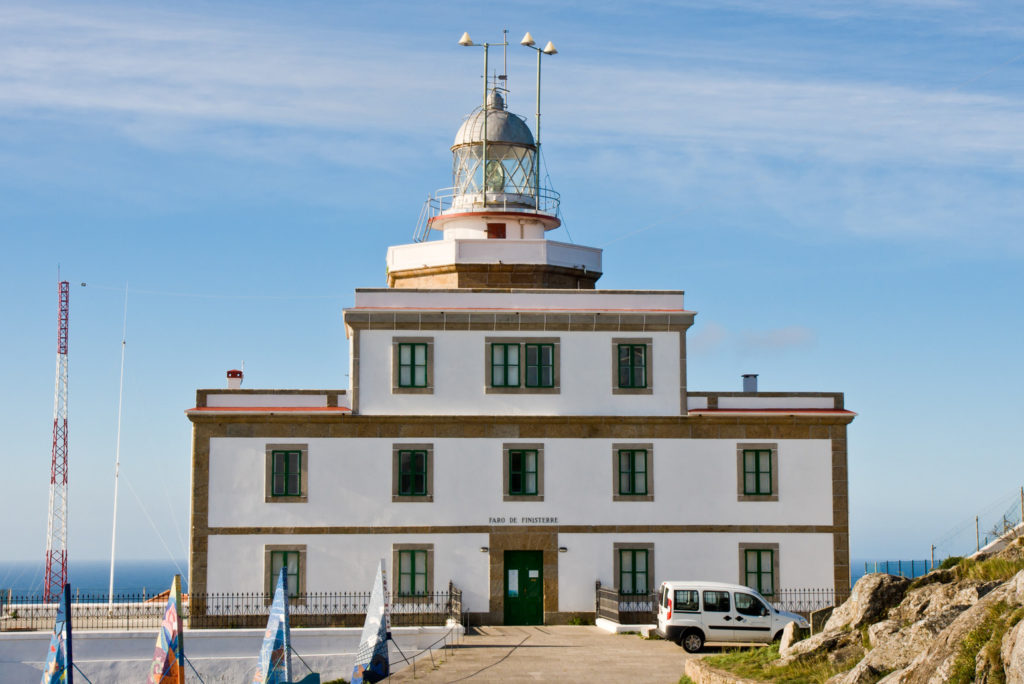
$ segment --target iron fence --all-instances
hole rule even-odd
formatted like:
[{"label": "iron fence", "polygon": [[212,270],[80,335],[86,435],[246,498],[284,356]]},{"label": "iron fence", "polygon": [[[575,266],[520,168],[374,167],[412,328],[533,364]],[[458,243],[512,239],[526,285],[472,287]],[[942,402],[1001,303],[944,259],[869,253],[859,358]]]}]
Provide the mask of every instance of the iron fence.
[{"label": "iron fence", "polygon": [[[117,594],[110,600],[107,594],[77,594],[71,601],[72,624],[76,630],[107,629],[155,629],[159,627],[166,606],[167,592],[161,595]],[[192,594],[183,596],[182,614],[188,628],[258,628],[266,625],[273,596],[262,593],[208,593],[200,595]],[[371,592],[318,592],[292,596],[289,607],[290,623],[298,627],[362,627]],[[422,626],[445,625],[449,620],[464,624],[462,592],[450,583],[447,590],[414,596],[390,596],[391,623],[395,626]],[[59,604],[43,602],[41,595],[15,595],[4,591],[0,596],[0,632],[43,630],[52,629]]]},{"label": "iron fence", "polygon": [[837,592],[831,588],[790,588],[780,590],[771,596],[765,597],[776,609],[806,615],[814,611],[839,605],[848,598],[849,592]]}]

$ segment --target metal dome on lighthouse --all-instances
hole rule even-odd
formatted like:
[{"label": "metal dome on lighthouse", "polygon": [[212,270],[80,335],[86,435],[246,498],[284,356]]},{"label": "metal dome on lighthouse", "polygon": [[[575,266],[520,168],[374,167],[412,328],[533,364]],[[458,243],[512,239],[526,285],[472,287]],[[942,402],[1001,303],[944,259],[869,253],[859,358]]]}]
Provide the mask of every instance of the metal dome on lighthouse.
[{"label": "metal dome on lighthouse", "polygon": [[[507,47],[509,42],[476,44],[466,32],[458,43],[463,46],[484,48],[483,102],[466,117],[457,131],[452,144],[452,186],[436,191],[425,203],[413,237],[417,244],[393,246],[388,251],[388,286],[393,287],[507,287],[592,289],[601,272],[601,250],[547,240],[545,234],[561,226],[559,194],[540,182],[540,71],[542,55],[558,54],[551,42],[540,50],[528,32],[520,43],[537,52],[537,103],[534,134],[525,118],[507,110],[507,74],[489,76],[489,47]],[[428,240],[440,234],[441,240]]]}]

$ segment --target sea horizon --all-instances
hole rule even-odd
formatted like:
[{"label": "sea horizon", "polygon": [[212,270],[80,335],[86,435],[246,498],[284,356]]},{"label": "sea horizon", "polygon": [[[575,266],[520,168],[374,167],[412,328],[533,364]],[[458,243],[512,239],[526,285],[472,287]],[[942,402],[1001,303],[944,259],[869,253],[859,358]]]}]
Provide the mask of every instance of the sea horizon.
[{"label": "sea horizon", "polygon": [[[188,591],[188,560],[146,560],[117,560],[115,564],[114,594],[155,594],[168,590],[175,574],[182,574],[182,591]],[[45,561],[16,561],[0,561],[0,592],[21,596],[42,594]],[[107,594],[109,586],[110,560],[79,560],[68,562],[68,581],[74,594]]]}]

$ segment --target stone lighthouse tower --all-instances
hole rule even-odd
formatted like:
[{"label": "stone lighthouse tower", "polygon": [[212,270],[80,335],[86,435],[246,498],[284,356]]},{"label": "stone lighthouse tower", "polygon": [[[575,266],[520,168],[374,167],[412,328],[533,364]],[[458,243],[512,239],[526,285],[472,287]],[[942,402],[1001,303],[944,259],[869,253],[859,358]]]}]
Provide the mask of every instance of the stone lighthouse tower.
[{"label": "stone lighthouse tower", "polygon": [[[540,184],[538,146],[524,118],[507,110],[501,87],[489,84],[485,102],[468,115],[458,130],[451,148],[453,157],[452,186],[436,191],[425,204],[416,232],[415,243],[390,247],[387,254],[388,286],[395,288],[526,288],[593,289],[601,273],[601,250],[547,239],[546,234],[560,226],[558,193]],[[441,239],[427,239],[439,235]]]}]

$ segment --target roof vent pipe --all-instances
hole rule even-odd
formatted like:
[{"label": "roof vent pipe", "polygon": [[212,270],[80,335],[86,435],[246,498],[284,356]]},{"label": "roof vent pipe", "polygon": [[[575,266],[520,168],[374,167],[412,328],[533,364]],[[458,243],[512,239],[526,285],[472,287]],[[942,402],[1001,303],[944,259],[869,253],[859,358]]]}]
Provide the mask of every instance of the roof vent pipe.
[{"label": "roof vent pipe", "polygon": [[743,384],[743,393],[757,393],[758,389],[758,374],[742,374]]},{"label": "roof vent pipe", "polygon": [[243,378],[243,371],[235,369],[227,370],[227,385],[228,389],[239,389],[241,386]]}]

